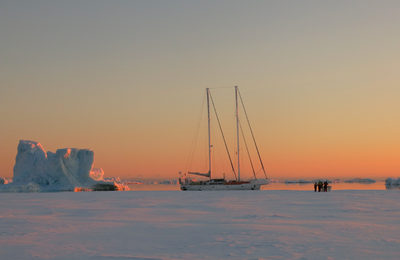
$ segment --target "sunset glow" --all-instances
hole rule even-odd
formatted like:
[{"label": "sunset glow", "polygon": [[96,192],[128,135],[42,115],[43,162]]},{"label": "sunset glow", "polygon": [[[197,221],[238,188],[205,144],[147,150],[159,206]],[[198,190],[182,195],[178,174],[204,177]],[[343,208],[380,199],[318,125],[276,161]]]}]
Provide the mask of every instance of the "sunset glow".
[{"label": "sunset glow", "polygon": [[[1,1],[0,6],[0,177],[12,178],[19,139],[41,142],[46,151],[54,152],[60,148],[92,149],[95,154],[95,166],[104,169],[105,177],[118,176],[124,179],[177,179],[179,171],[186,171],[190,150],[206,88],[215,88],[239,86],[268,176],[273,179],[326,178],[373,178],[379,180],[400,175],[400,36],[400,3],[395,1],[338,1],[330,2],[308,1],[285,2],[279,1],[103,1],[65,2],[37,1]],[[223,89],[213,91],[218,108],[222,111],[227,129],[233,125],[232,93]],[[193,159],[192,170],[202,170],[205,161],[199,156]],[[203,142],[199,139],[198,148],[204,154]],[[229,146],[234,147],[233,138],[228,135]],[[213,155],[219,156],[216,147]],[[228,171],[217,168],[220,173]]]}]

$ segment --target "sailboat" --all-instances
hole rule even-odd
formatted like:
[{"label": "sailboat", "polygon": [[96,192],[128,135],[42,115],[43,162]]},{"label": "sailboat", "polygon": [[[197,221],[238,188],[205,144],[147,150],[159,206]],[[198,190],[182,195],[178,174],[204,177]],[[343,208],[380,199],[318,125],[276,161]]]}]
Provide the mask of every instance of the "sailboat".
[{"label": "sailboat", "polygon": [[[192,178],[181,175],[179,182],[181,190],[186,191],[227,190],[260,190],[261,186],[268,183],[267,177],[265,171],[257,145],[255,141],[253,133],[249,124],[250,129],[260,162],[263,171],[265,176],[265,180],[257,180],[252,161],[251,165],[253,169],[254,179],[246,181],[241,179],[240,148],[240,138],[239,134],[241,129],[239,118],[239,103],[238,101],[239,97],[242,102],[243,109],[246,115],[247,121],[249,123],[245,109],[237,86],[235,86],[236,116],[236,123],[237,161],[236,172],[235,170],[224,138],[225,146],[227,150],[232,169],[236,178],[233,180],[225,180],[225,173],[223,178],[212,178],[213,175],[212,170],[212,159],[211,155],[212,151],[211,135],[210,104],[210,98],[213,105],[213,102],[211,97],[210,88],[206,88],[207,106],[208,144],[208,173],[192,172],[186,172],[189,174],[200,176],[208,178],[208,180],[202,181],[193,180]],[[218,116],[216,116],[219,124],[220,126]],[[220,128],[222,133],[221,125]],[[214,110],[216,114],[215,107]]]}]

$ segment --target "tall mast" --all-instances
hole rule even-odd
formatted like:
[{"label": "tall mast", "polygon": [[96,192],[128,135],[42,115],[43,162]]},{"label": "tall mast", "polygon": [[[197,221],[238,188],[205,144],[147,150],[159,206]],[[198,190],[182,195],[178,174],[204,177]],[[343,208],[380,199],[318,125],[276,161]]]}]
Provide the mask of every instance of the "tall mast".
[{"label": "tall mast", "polygon": [[209,161],[209,177],[211,181],[211,170],[212,166],[211,157],[211,146],[212,148],[211,142],[210,125],[210,114],[209,97],[209,88],[206,88],[207,96],[207,103],[208,121],[208,143],[209,155],[208,153]]},{"label": "tall mast", "polygon": [[240,157],[239,136],[239,122],[238,99],[238,88],[239,87],[235,86],[235,90],[236,108],[236,116],[237,134],[237,156],[238,170],[237,168],[238,176],[238,181],[240,181]]}]

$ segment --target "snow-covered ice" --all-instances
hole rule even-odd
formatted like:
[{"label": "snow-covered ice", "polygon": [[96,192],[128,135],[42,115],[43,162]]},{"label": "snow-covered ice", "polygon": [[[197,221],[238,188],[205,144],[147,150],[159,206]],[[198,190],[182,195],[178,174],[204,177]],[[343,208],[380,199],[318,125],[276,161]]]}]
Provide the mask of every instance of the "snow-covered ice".
[{"label": "snow-covered ice", "polygon": [[20,140],[18,147],[18,151],[13,172],[13,183],[0,186],[0,191],[5,192],[28,192],[51,191],[64,191],[80,189],[83,190],[125,190],[129,188],[120,182],[113,180],[107,181],[103,179],[104,172],[101,168],[93,169],[94,161],[94,151],[87,149],[67,148],[63,149],[59,149],[54,153],[49,151],[46,153],[41,144],[37,142],[25,140]]},{"label": "snow-covered ice", "polygon": [[386,185],[400,185],[400,178],[387,178],[385,182]]},{"label": "snow-covered ice", "polygon": [[313,183],[315,182],[311,180],[307,180],[302,179],[298,180],[287,180],[283,183],[288,183],[286,184],[293,183]]},{"label": "snow-covered ice", "polygon": [[349,183],[374,183],[377,181],[367,178],[354,178],[356,179],[346,180],[337,179],[333,180],[324,179],[310,180],[306,180],[302,179],[298,180],[288,180],[284,181],[284,183],[289,184],[301,184],[314,183],[320,181],[324,182],[326,181],[329,183],[338,183],[342,182]]},{"label": "snow-covered ice", "polygon": [[351,180],[347,180],[344,182],[349,183],[374,183],[377,181],[367,178],[361,179],[363,178],[356,178]]},{"label": "snow-covered ice", "polygon": [[283,181],[275,179],[270,179],[269,177],[268,182],[269,183],[280,183]]},{"label": "snow-covered ice", "polygon": [[0,178],[0,185],[4,184],[8,184],[13,182],[11,181],[13,180],[5,178],[1,177]]},{"label": "snow-covered ice", "polygon": [[287,184],[305,184],[314,183],[320,181],[325,182],[325,181],[329,183],[333,183],[331,182],[333,181],[325,179],[309,180],[300,179],[298,180],[285,180],[284,183]]},{"label": "snow-covered ice", "polygon": [[166,191],[87,192],[79,193],[64,192],[50,193],[2,193],[0,203],[0,259],[187,259],[400,259],[400,190],[343,190],[326,193],[316,193],[312,191],[282,191],[262,190],[256,191],[196,192]]}]

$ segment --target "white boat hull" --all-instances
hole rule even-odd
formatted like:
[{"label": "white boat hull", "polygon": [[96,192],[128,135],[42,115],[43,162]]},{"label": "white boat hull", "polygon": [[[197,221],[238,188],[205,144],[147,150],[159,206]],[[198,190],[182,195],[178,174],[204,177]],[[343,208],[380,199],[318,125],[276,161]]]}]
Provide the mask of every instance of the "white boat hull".
[{"label": "white boat hull", "polygon": [[194,191],[213,190],[217,191],[228,190],[260,190],[262,184],[254,183],[244,183],[240,184],[207,184],[203,185],[197,184],[181,184],[181,190],[186,191]]}]

